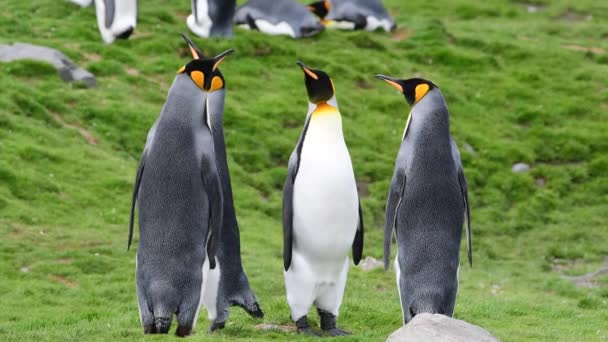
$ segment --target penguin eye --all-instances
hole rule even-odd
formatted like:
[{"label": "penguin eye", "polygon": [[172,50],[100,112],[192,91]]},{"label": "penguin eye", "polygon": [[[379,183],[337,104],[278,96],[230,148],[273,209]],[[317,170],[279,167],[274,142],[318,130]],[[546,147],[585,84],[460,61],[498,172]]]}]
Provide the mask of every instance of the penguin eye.
[{"label": "penguin eye", "polygon": [[424,97],[429,90],[430,89],[429,85],[425,83],[420,83],[422,84],[417,85],[415,89],[415,102],[417,102],[423,97]]},{"label": "penguin eye", "polygon": [[190,72],[190,77],[194,82],[200,89],[204,89],[204,76],[203,72],[197,70]]},{"label": "penguin eye", "polygon": [[224,82],[222,80],[219,76],[214,76],[211,81],[211,86],[209,91],[214,91],[220,89],[224,86]]}]

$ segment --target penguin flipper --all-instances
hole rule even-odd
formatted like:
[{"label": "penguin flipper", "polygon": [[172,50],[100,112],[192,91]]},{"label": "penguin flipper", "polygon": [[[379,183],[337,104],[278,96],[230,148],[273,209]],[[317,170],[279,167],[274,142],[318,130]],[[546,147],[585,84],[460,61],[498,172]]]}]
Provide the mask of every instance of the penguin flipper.
[{"label": "penguin flipper", "polygon": [[389,267],[390,252],[390,248],[392,240],[392,234],[396,224],[398,208],[399,208],[405,188],[406,180],[405,170],[398,168],[395,172],[389,191],[386,207],[384,237],[384,267],[387,271]]},{"label": "penguin flipper", "polygon": [[221,229],[223,224],[223,194],[219,175],[216,164],[215,157],[204,154],[201,159],[201,176],[209,201],[209,215],[210,213],[209,222],[210,235],[208,233],[207,249],[207,255],[209,259],[209,265],[210,269],[215,269],[216,265],[216,262],[215,258],[220,240]]},{"label": "penguin flipper", "polygon": [[358,265],[362,257],[364,241],[364,225],[361,205],[359,201],[358,211],[359,217],[359,221],[352,247],[353,259],[353,264]]},{"label": "penguin flipper", "polygon": [[290,267],[292,256],[293,230],[293,193],[298,161],[299,157],[295,151],[293,152],[290,158],[288,166],[288,173],[283,192],[283,221],[284,243],[283,259],[284,263],[284,270],[287,271]]},{"label": "penguin flipper", "polygon": [[464,174],[462,166],[458,167],[458,178],[463,198],[464,202],[467,227],[466,225],[467,248],[469,265],[472,267],[472,245],[470,219],[470,208],[468,196],[468,192],[467,183]]},{"label": "penguin flipper", "polygon": [[129,250],[132,242],[134,221],[135,215],[135,207],[137,199],[139,187],[140,187],[142,177],[147,155],[147,152],[144,148],[144,151],[139,162],[133,191],[132,198],[129,227],[128,244],[127,250]]}]

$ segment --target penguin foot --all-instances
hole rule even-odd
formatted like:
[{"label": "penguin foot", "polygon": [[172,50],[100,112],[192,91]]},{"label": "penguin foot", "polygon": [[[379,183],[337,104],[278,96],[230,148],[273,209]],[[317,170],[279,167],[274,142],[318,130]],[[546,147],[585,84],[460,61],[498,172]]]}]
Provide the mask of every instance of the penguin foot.
[{"label": "penguin foot", "polygon": [[330,336],[343,336],[350,335],[350,333],[336,327],[336,316],[329,312],[321,309],[317,309],[321,322],[320,321],[321,328],[324,332]]},{"label": "penguin foot", "polygon": [[212,333],[217,330],[222,329],[225,327],[225,321],[219,322],[214,322],[216,321],[212,322],[209,328],[209,333]]},{"label": "penguin foot", "polygon": [[333,328],[325,331],[327,335],[334,337],[339,336],[346,336],[350,335],[350,333],[341,329],[337,328]]},{"label": "penguin foot", "polygon": [[245,302],[247,303],[237,304],[237,305],[244,309],[250,316],[257,318],[263,318],[264,314],[259,305],[257,302],[251,302],[249,303]]},{"label": "penguin foot", "polygon": [[322,336],[316,332],[310,327],[308,323],[307,316],[303,316],[294,323],[296,323],[297,331],[299,334],[303,334],[305,335],[318,337]]},{"label": "penguin foot", "polygon": [[176,336],[181,337],[185,337],[190,335],[192,331],[192,326],[181,326],[181,325],[177,327],[176,332]]}]

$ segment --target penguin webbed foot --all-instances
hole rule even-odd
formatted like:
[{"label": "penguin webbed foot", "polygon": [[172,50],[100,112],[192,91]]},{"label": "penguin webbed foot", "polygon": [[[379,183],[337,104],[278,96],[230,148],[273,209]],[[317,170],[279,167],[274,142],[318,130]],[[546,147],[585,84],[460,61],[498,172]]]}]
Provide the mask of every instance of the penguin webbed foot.
[{"label": "penguin webbed foot", "polygon": [[350,335],[350,333],[341,329],[336,327],[336,316],[329,312],[321,309],[317,309],[318,313],[320,317],[320,321],[321,329],[328,335],[333,337],[340,336],[345,336]]},{"label": "penguin webbed foot", "polygon": [[224,329],[225,327],[225,321],[219,322],[213,321],[210,325],[208,330],[210,334],[211,333],[215,332],[217,330]]},{"label": "penguin webbed foot", "polygon": [[315,337],[320,337],[321,335],[312,329],[309,325],[307,318],[307,316],[303,316],[295,322],[296,324],[298,334],[302,334]]},{"label": "penguin webbed foot", "polygon": [[242,308],[251,316],[257,318],[263,318],[264,314],[259,305],[257,302],[251,302],[253,303],[237,304]]},{"label": "penguin webbed foot", "polygon": [[175,333],[177,337],[186,337],[192,334],[192,326],[179,325],[177,328]]}]

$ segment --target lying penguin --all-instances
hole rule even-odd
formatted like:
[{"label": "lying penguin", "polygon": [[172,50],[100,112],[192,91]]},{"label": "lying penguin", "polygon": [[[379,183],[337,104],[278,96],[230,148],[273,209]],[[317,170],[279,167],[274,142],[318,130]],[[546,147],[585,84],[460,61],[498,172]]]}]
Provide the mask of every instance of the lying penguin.
[{"label": "lying penguin", "polygon": [[234,19],[235,24],[246,29],[254,29],[270,35],[286,35],[296,39],[300,38],[313,36],[323,31],[324,27],[317,18],[308,11],[306,7],[293,0],[250,0],[238,8],[235,14]]},{"label": "lying penguin", "polygon": [[322,0],[310,4],[307,8],[321,18],[324,25],[329,28],[333,28],[349,30],[361,30],[374,31],[378,29],[382,29],[388,32],[392,31],[396,26],[393,19],[389,15],[380,0]]},{"label": "lying penguin", "polygon": [[186,336],[190,334],[196,323],[201,303],[204,297],[213,297],[217,290],[219,278],[207,279],[210,271],[216,268],[216,256],[223,221],[223,200],[221,183],[215,154],[209,100],[212,93],[224,87],[224,79],[218,68],[219,63],[234,50],[229,50],[211,59],[202,59],[197,51],[191,47],[194,59],[180,69],[170,89],[165,103],[158,119],[150,129],[137,171],[132,200],[128,247],[132,241],[135,205],[139,206],[139,240],[136,259],[136,280],[139,311],[144,333],[165,334],[169,331],[174,313],[178,321],[176,336]]},{"label": "lying penguin", "polygon": [[421,313],[436,313],[449,316],[453,315],[458,285],[459,254],[463,223],[466,217],[467,225],[468,259],[472,266],[472,257],[469,202],[467,185],[458,149],[450,134],[449,113],[445,100],[438,86],[428,80],[417,78],[402,80],[382,75],[375,76],[385,81],[403,94],[411,109],[405,126],[386,205],[384,244],[384,265],[388,268],[392,235],[394,230],[397,243],[397,253],[394,264],[404,323]]},{"label": "lying penguin", "polygon": [[289,160],[288,173],[283,194],[284,260],[284,275],[288,302],[292,320],[296,322],[298,332],[310,335],[317,335],[308,324],[307,315],[311,306],[315,305],[320,317],[321,329],[331,336],[349,335],[336,326],[336,319],[344,294],[349,266],[348,252],[352,249],[354,265],[358,264],[362,255],[364,234],[363,219],[351,159],[343,136],[341,115],[338,108],[333,82],[325,72],[312,69],[298,61],[304,73],[309,102],[309,109],[302,133]]}]

